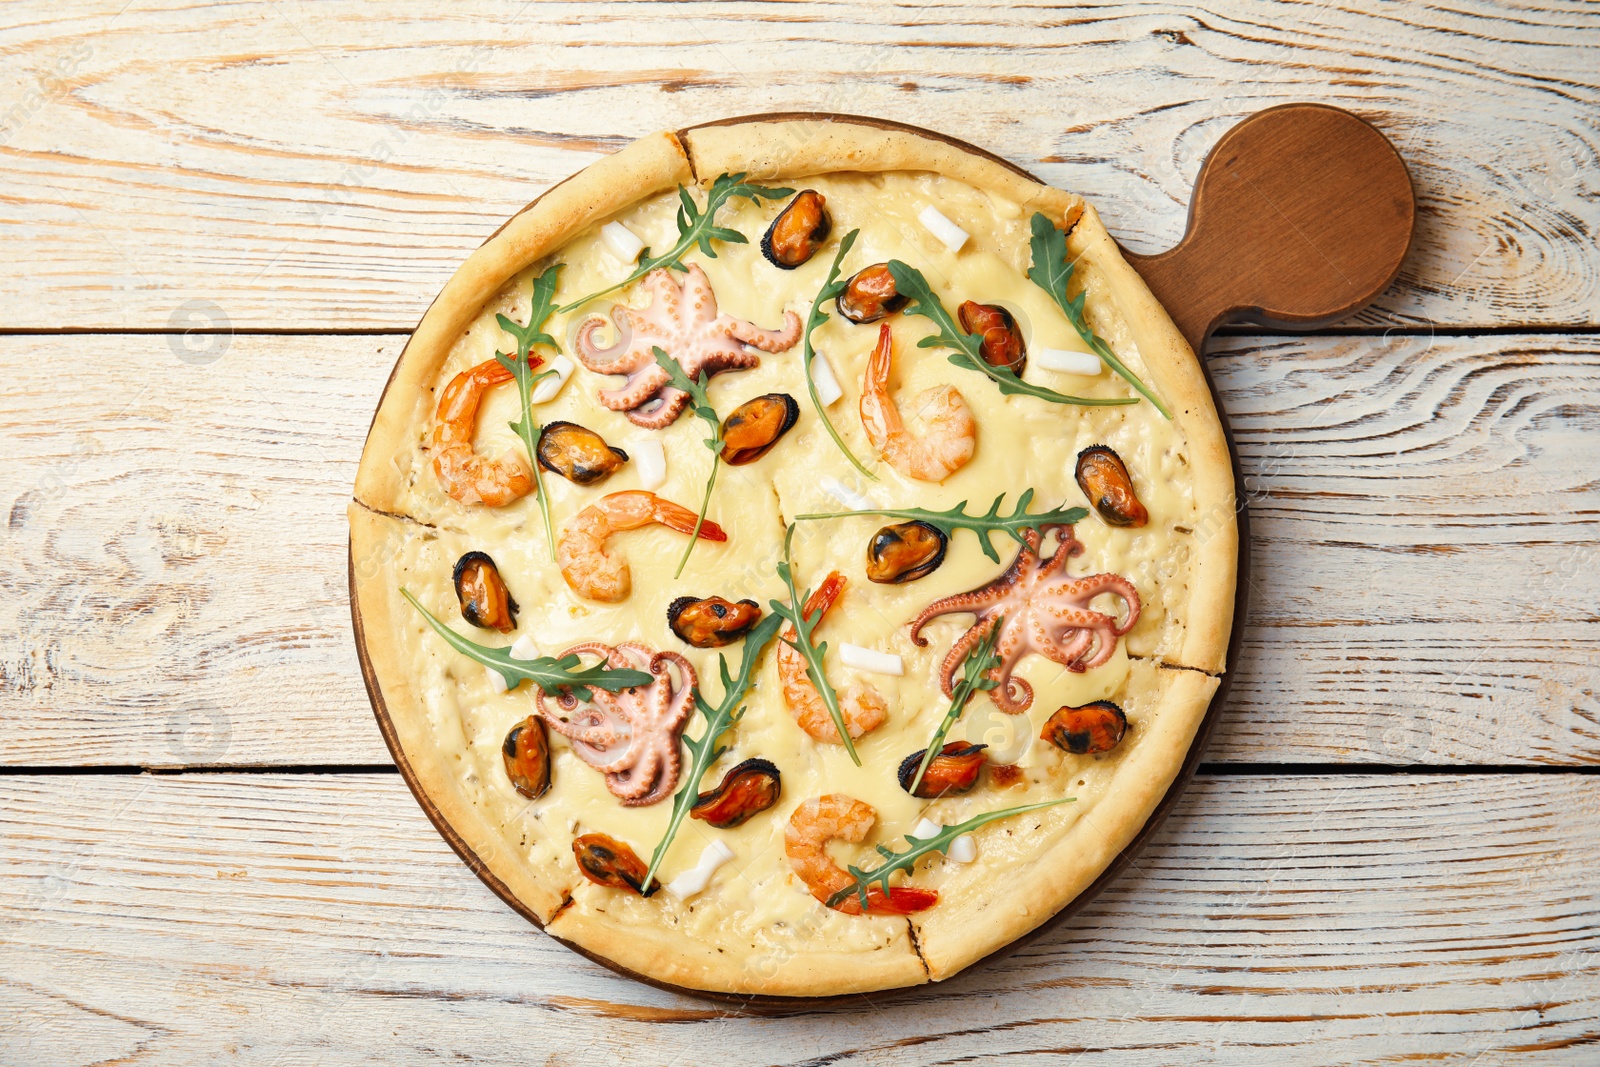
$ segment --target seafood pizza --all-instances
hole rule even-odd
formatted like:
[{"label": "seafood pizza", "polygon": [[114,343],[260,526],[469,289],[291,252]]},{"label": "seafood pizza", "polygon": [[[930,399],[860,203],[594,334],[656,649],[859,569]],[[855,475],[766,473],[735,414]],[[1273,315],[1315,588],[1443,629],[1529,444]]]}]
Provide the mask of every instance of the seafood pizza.
[{"label": "seafood pizza", "polygon": [[391,750],[430,816],[477,873],[521,912],[584,953],[656,982],[722,993],[815,996],[892,988],[946,978],[1040,925],[1090,885],[1136,835],[1176,776],[1218,683],[1231,624],[1237,550],[1232,474],[1221,427],[1196,358],[1087,204],[978,151],[888,123],[780,118],[739,121],[644,138],[548,191],[469,258],[426,314],[397,365],[369,433],[350,510],[353,607],[370,691]]}]

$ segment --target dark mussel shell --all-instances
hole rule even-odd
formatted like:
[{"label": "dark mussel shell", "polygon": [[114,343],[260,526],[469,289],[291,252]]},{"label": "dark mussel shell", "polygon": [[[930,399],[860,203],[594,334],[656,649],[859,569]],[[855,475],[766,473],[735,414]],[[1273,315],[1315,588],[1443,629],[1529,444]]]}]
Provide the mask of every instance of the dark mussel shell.
[{"label": "dark mussel shell", "polygon": [[870,581],[881,584],[897,584],[913,581],[932,573],[944,562],[948,539],[944,532],[927,522],[918,520],[883,527],[874,534],[867,548],[866,574]]},{"label": "dark mussel shell", "polygon": [[537,446],[539,466],[579,485],[588,486],[605,480],[628,460],[627,453],[608,444],[600,434],[575,423],[556,420],[543,426]]},{"label": "dark mussel shell", "polygon": [[1127,719],[1121,708],[1113,702],[1101,700],[1079,707],[1063,706],[1052,715],[1043,728],[1041,737],[1062,750],[1079,755],[1111,751],[1121,741],[1127,729]]},{"label": "dark mussel shell", "polygon": [[[937,798],[945,795],[966,793],[973,788],[986,761],[983,751],[987,745],[961,742],[948,742],[934,757],[913,795],[925,799]],[[912,753],[904,759],[898,768],[898,780],[903,790],[912,792],[911,785],[925,753],[926,749]]]},{"label": "dark mussel shell", "polygon": [[463,619],[478,627],[508,633],[515,627],[515,616],[519,608],[507,589],[492,558],[482,551],[470,551],[460,557],[453,569],[453,581]]},{"label": "dark mussel shell", "polygon": [[724,443],[721,455],[722,461],[734,466],[751,463],[765,455],[798,420],[800,407],[793,397],[779,392],[756,397],[739,406],[724,420],[721,430]]},{"label": "dark mussel shell", "polygon": [[851,278],[835,300],[836,308],[842,316],[853,323],[864,324],[876,321],[902,308],[909,299],[899,292],[885,262],[863,268]]},{"label": "dark mussel shell", "polygon": [[717,788],[699,795],[690,810],[690,815],[720,829],[729,829],[739,826],[755,815],[772,807],[779,799],[781,792],[781,776],[778,768],[768,760],[752,757],[729,770]]},{"label": "dark mussel shell", "polygon": [[823,196],[810,189],[799,192],[769,226],[760,243],[761,252],[773,265],[785,270],[792,270],[809,261],[831,233],[832,221]]},{"label": "dark mussel shell", "polygon": [[651,895],[659,883],[654,883],[648,893],[642,887],[649,869],[628,845],[602,833],[590,833],[574,838],[573,851],[580,870],[592,883],[611,888],[627,889],[645,896]]},{"label": "dark mussel shell", "polygon": [[549,789],[551,777],[551,763],[546,729],[542,721],[535,716],[530,716],[509,730],[502,747],[505,769],[512,784],[519,794],[535,800]]},{"label": "dark mussel shell", "polygon": [[755,601],[748,599],[734,603],[720,597],[699,598],[684,596],[674,600],[667,608],[668,625],[679,638],[695,648],[712,648],[725,646],[743,637],[761,617],[761,609]]},{"label": "dark mussel shell", "polygon": [[981,352],[985,361],[992,366],[1006,368],[1020,377],[1026,367],[1027,355],[1021,331],[1011,313],[1002,306],[966,301],[958,307],[958,317],[963,331],[981,336]]},{"label": "dark mussel shell", "polygon": [[1075,473],[1078,485],[1104,521],[1116,527],[1142,527],[1148,522],[1148,512],[1139,500],[1126,467],[1119,455],[1108,446],[1095,445],[1084,449],[1078,454]]}]

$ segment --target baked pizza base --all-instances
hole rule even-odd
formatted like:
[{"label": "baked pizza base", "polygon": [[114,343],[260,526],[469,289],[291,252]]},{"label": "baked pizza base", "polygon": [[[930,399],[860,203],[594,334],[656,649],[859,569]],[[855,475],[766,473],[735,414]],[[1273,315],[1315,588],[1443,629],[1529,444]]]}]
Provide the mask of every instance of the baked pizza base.
[{"label": "baked pizza base", "polygon": [[[1195,356],[1088,205],[1076,196],[1036,183],[991,157],[916,132],[863,121],[804,118],[742,121],[645,138],[561,184],[514,218],[464,263],[426,315],[398,363],[373,423],[350,508],[353,600],[371,691],[392,748],[425,807],[477,872],[551,933],[642,977],[684,988],[739,994],[816,996],[894,988],[943,978],[1013,941],[1055,914],[1094,881],[1141,829],[1179,771],[1218,682],[1231,629],[1237,551],[1232,472],[1219,420]],[[1193,521],[1182,529],[1182,563],[1161,578],[1147,617],[1126,640],[1130,698],[1123,705],[1134,728],[1082,806],[1065,805],[984,828],[983,862],[963,868],[930,863],[916,882],[941,891],[940,907],[915,917],[848,917],[819,908],[803,928],[758,938],[722,936],[716,926],[693,926],[693,902],[674,920],[654,904],[587,885],[571,860],[569,827],[553,828],[548,837],[481,803],[483,770],[470,759],[472,708],[453,707],[437,694],[460,691],[470,703],[473,665],[427,642],[424,624],[397,591],[420,573],[437,574],[473,543],[443,515],[431,513],[414,491],[437,385],[460,336],[513,277],[580,234],[655,193],[736,171],[778,182],[836,173],[924,172],[953,178],[1071,227],[1067,245],[1087,289],[1090,322],[1119,353],[1136,352],[1140,375],[1167,400],[1183,443]],[[1130,576],[1145,594],[1155,576]],[[1009,806],[1000,790],[992,807]]]}]

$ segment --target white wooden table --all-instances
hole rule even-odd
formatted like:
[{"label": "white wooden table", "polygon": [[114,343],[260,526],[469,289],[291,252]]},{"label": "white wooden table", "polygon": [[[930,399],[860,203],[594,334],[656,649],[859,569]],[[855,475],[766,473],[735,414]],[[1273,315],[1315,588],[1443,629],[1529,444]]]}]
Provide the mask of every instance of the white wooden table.
[{"label": "white wooden table", "polygon": [[[1600,8],[1580,2],[1108,4],[1077,7],[844,3],[488,4],[37,2],[0,9],[0,424],[0,518],[0,1062],[7,1064],[646,1064],[1131,1063],[1306,1064],[1361,1061],[1576,1064],[1600,1060],[1600,675],[1600,161]],[[790,1017],[749,1018],[621,980],[547,940],[494,899],[436,837],[389,764],[361,687],[346,614],[344,509],[371,409],[409,328],[458,262],[508,215],[548,185],[643,132],[774,108],[843,110],[906,120],[970,139],[1093,199],[1129,248],[1153,252],[1176,239],[1199,160],[1227,126],[1260,107],[1323,100],[1364,114],[1394,138],[1412,169],[1421,208],[1416,247],[1396,285],[1356,322],[1308,336],[1232,334],[1208,357],[1241,450],[1253,517],[1253,596],[1238,677],[1200,776],[1137,865],[1087,909],[1020,954],[927,991]]]}]

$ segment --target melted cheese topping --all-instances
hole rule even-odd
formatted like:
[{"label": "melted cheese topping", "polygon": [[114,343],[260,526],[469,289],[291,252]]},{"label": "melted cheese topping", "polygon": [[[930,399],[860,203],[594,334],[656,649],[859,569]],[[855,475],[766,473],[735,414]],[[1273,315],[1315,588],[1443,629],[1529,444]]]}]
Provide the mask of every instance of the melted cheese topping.
[{"label": "melted cheese topping", "polygon": [[[864,545],[885,519],[859,517],[801,524],[794,540],[797,580],[812,587],[837,568],[850,585],[818,632],[834,649],[846,642],[903,658],[903,677],[850,670],[830,652],[827,671],[838,691],[859,680],[877,688],[888,701],[889,721],[858,741],[859,768],[839,745],[819,744],[799,729],[780,695],[774,654],[767,653],[728,752],[701,784],[710,789],[733,764],[759,754],[783,772],[780,803],[731,832],[686,819],[660,873],[666,882],[693,867],[710,841],[723,840],[735,853],[704,892],[683,901],[661,893],[648,900],[591,885],[578,872],[569,847],[574,835],[598,830],[626,842],[646,861],[665,830],[672,803],[625,809],[553,731],[553,788],[531,804],[512,791],[499,748],[509,728],[535,710],[532,686],[498,693],[483,668],[453,653],[418,621],[393,636],[413,664],[438,746],[460,754],[462,784],[529,865],[560,868],[578,908],[605,912],[621,922],[664,923],[706,943],[742,945],[754,967],[775,966],[806,936],[863,949],[889,944],[904,920],[841,915],[819,906],[789,868],[782,841],[792,809],[808,798],[839,791],[873,805],[879,818],[866,845],[831,847],[840,861],[859,862],[873,842],[895,842],[923,816],[948,825],[981,812],[1070,794],[1077,802],[979,830],[976,863],[925,860],[915,882],[940,889],[946,900],[999,891],[1001,871],[1026,861],[1089,812],[1160,703],[1165,684],[1155,660],[1182,641],[1181,603],[1194,509],[1182,436],[1149,405],[1084,409],[1002,394],[987,377],[949,364],[946,351],[915,347],[932,329],[926,319],[892,316],[896,350],[891,389],[916,431],[909,398],[937,383],[958,388],[979,422],[976,456],[942,485],[906,480],[876,456],[857,415],[863,370],[879,331],[833,314],[813,335],[845,391],[828,413],[856,456],[874,468],[876,481],[860,476],[828,439],[805,392],[800,346],[712,379],[710,396],[721,414],[764,392],[788,392],[802,406],[799,424],[756,464],[721,470],[709,513],[730,535],[727,544],[699,543],[681,579],[671,577],[687,539],[660,526],[619,534],[609,546],[632,560],[633,592],[620,605],[588,602],[569,589],[552,563],[535,498],[497,509],[460,506],[438,490],[424,446],[437,393],[456,373],[513,347],[494,315],[526,319],[531,279],[542,262],[511,281],[456,344],[431,393],[418,400],[419,449],[396,458],[407,477],[402,509],[433,529],[412,528],[395,548],[394,569],[435,614],[481,644],[528,636],[549,655],[582,640],[634,641],[687,655],[710,699],[718,697],[716,652],[688,648],[668,630],[664,608],[681,594],[767,601],[787,595],[775,574],[787,516],[844,509],[824,487],[829,481],[880,505],[983,510],[1003,490],[1007,511],[1026,487],[1036,490],[1033,508],[1086,504],[1073,478],[1076,454],[1090,444],[1109,444],[1124,458],[1151,519],[1141,530],[1113,530],[1092,513],[1076,530],[1087,550],[1068,566],[1074,575],[1113,570],[1134,582],[1144,603],[1141,619],[1107,664],[1080,675],[1033,655],[1017,671],[1036,691],[1032,708],[1015,722],[992,722],[986,698],[976,699],[949,738],[1018,743],[1022,780],[1002,790],[985,777],[969,795],[930,803],[907,795],[895,780],[900,760],[923,747],[947,708],[935,669],[971,617],[949,616],[928,625],[926,649],[911,643],[906,623],[933,599],[988,583],[1015,554],[1016,544],[996,536],[994,563],[967,531],[955,534],[942,567],[912,584],[875,586],[864,578]],[[1004,304],[1017,317],[1030,348],[1086,349],[1046,293],[1028,281],[1028,214],[1018,205],[937,175],[822,176],[807,183],[827,197],[836,239],[855,227],[862,231],[843,271],[898,257],[920,268],[952,312],[965,299]],[[687,258],[707,271],[721,311],[771,329],[791,310],[803,320],[835,254],[834,240],[799,270],[779,271],[759,255],[758,240],[783,203],[734,201],[717,218],[751,240]],[[595,391],[619,382],[579,367],[556,398],[535,408],[538,420],[580,422],[622,448],[646,433],[662,443],[668,473],[657,494],[694,508],[712,464],[701,423],[688,412],[664,432],[643,431],[596,402]],[[472,548],[492,554],[521,609],[517,633],[504,639],[461,622],[449,576],[454,559]],[[1034,739],[1055,708],[1097,699],[1121,703],[1133,727],[1117,752],[1077,758]],[[596,226],[551,259],[564,263],[558,301],[598,290],[626,274]],[[641,487],[631,462],[602,485],[584,488],[547,473],[544,482],[558,530],[579,510],[605,493]],[[676,196],[662,194],[613,219],[658,251],[676,242]],[[479,415],[478,448],[491,457],[521,446],[507,426],[518,414],[515,387],[494,389]],[[1115,374],[1081,378],[1029,366],[1024,377],[1063,392],[1092,396],[1135,395]],[[1146,370],[1115,308],[1093,305],[1094,322],[1136,374]],[[954,254],[917,220],[931,204],[971,236]],[[577,327],[609,306],[605,299],[546,326],[569,353]]]}]

